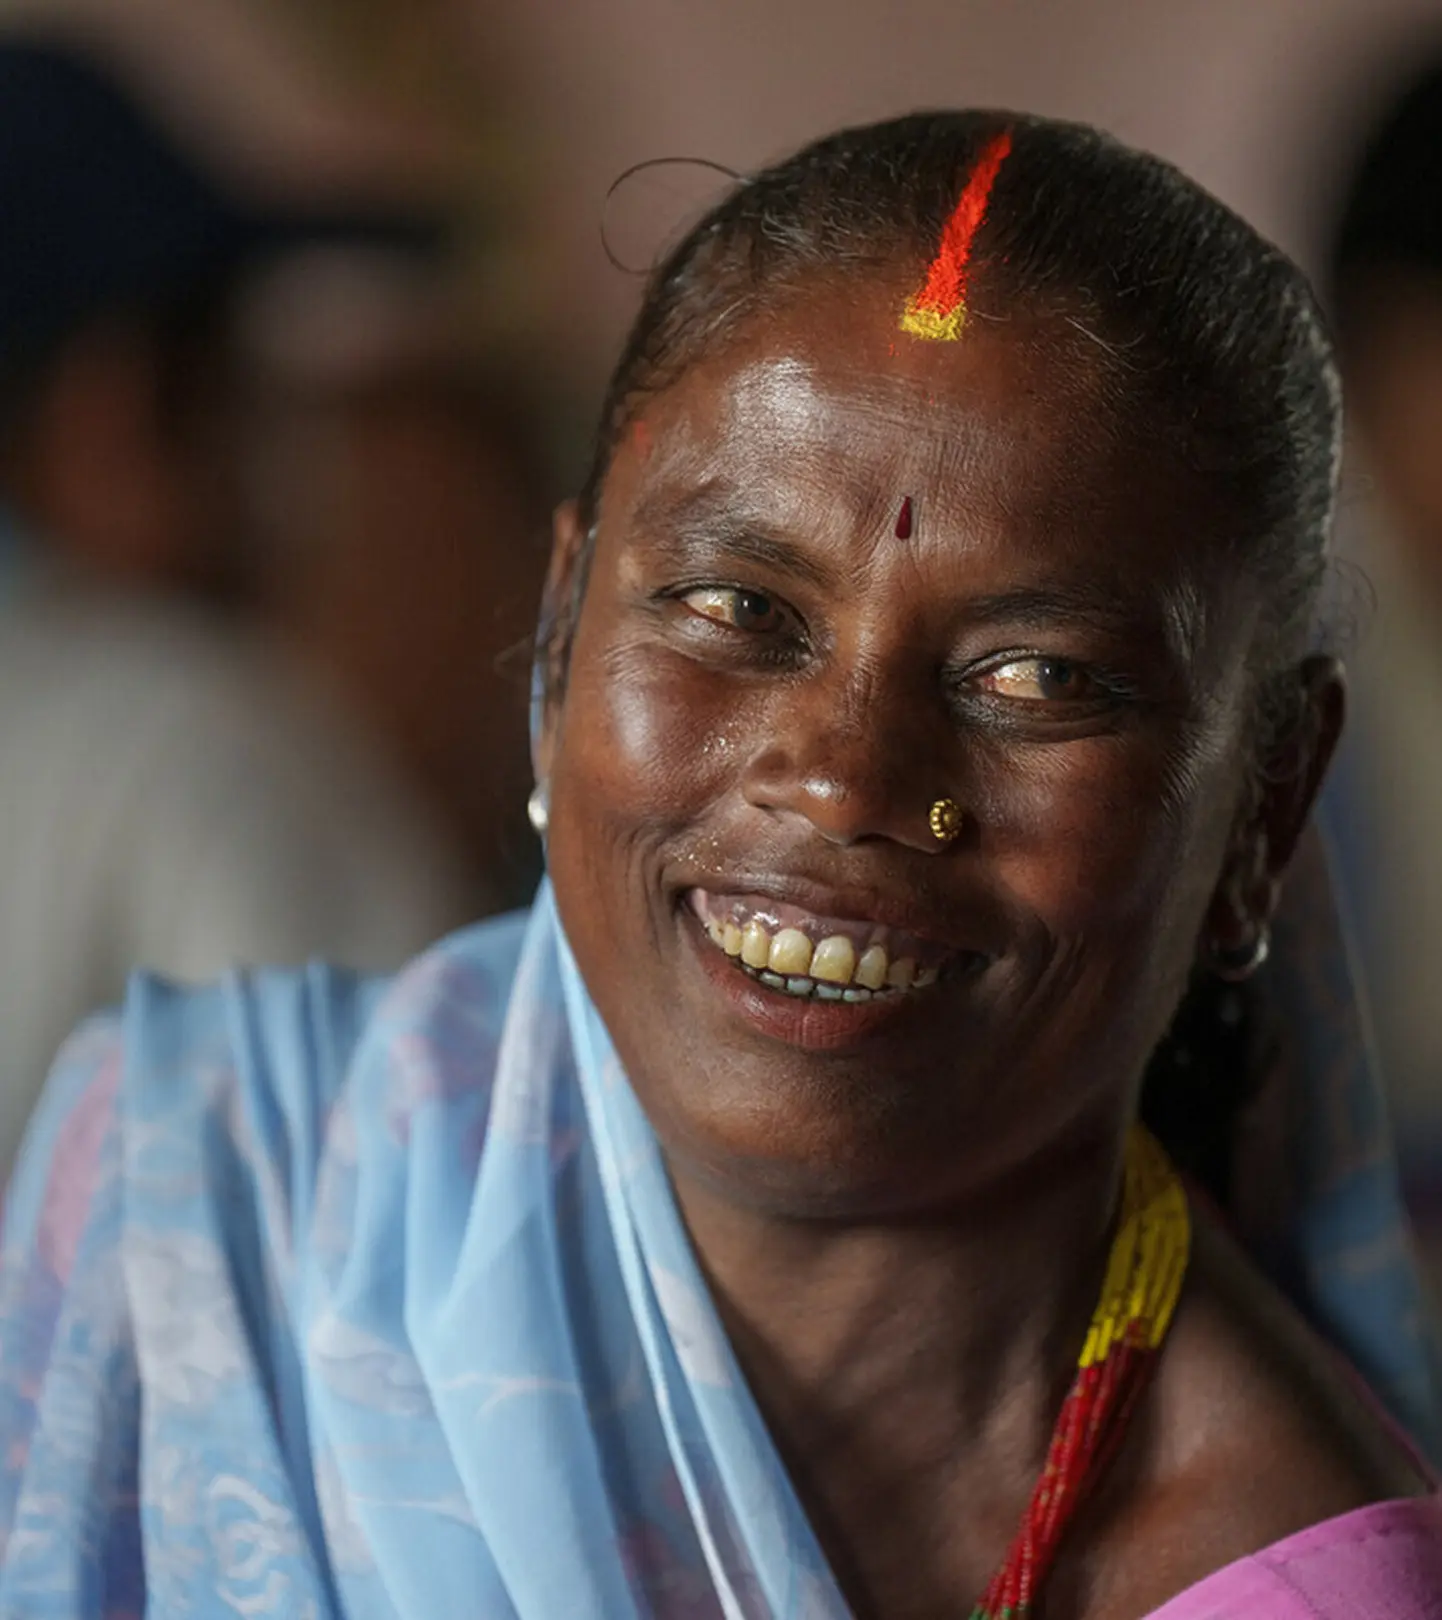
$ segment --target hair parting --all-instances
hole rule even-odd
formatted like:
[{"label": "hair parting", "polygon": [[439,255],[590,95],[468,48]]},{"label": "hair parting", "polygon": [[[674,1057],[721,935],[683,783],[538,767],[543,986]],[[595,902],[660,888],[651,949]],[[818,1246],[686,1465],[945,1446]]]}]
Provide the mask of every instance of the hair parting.
[{"label": "hair parting", "polygon": [[978,233],[984,221],[995,180],[1012,147],[1011,129],[1005,129],[986,144],[942,233],[940,244],[921,288],[908,299],[899,322],[901,331],[929,341],[955,341],[960,335],[966,319],[966,269]]}]

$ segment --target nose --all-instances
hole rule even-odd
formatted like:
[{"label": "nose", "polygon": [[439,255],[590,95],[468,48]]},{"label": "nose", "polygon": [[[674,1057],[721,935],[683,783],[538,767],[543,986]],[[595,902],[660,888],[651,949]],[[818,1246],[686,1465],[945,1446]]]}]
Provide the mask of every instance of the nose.
[{"label": "nose", "polygon": [[747,803],[768,813],[803,817],[829,843],[846,846],[870,839],[886,839],[926,853],[939,853],[955,840],[934,833],[929,814],[936,801],[947,797],[962,806],[962,826],[970,824],[956,777],[953,732],[944,742],[936,733],[945,722],[936,693],[926,694],[907,684],[857,673],[843,679],[811,679],[774,697],[765,736],[748,760],[741,784]]}]

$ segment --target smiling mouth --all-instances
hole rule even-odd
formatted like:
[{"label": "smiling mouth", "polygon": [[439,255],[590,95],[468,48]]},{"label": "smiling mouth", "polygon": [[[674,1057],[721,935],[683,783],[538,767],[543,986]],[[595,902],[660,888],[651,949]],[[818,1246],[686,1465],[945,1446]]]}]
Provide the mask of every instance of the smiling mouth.
[{"label": "smiling mouth", "polygon": [[801,1000],[860,1003],[906,996],[929,989],[952,966],[978,967],[984,959],[974,952],[949,950],[872,922],[823,918],[761,896],[717,894],[696,887],[687,893],[687,902],[711,942],[741,972],[775,992]]}]

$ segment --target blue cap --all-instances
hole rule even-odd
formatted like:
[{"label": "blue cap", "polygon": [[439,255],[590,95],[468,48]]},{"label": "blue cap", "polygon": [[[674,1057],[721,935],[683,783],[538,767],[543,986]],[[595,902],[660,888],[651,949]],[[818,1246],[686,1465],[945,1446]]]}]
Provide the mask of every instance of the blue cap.
[{"label": "blue cap", "polygon": [[86,52],[47,40],[12,37],[0,42],[0,373],[6,372],[96,316],[129,306],[154,307],[180,301],[274,255],[311,242],[373,242],[422,251],[440,247],[445,232],[433,217],[268,210],[240,197],[205,171],[140,103]]}]

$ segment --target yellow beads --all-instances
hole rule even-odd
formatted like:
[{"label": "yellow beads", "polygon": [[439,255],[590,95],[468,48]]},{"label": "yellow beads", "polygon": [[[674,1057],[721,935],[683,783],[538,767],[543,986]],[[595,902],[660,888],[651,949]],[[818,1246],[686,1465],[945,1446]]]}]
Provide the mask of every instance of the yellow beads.
[{"label": "yellow beads", "polygon": [[1104,1361],[1112,1348],[1121,1342],[1152,1350],[1160,1348],[1178,1302],[1190,1255],[1190,1216],[1184,1189],[1166,1153],[1145,1128],[1137,1125],[1127,1143],[1121,1218],[1109,1257],[1104,1283],[1079,1363],[1083,1369]]}]

